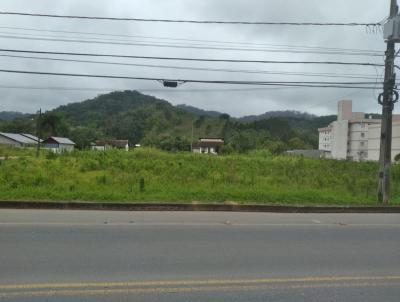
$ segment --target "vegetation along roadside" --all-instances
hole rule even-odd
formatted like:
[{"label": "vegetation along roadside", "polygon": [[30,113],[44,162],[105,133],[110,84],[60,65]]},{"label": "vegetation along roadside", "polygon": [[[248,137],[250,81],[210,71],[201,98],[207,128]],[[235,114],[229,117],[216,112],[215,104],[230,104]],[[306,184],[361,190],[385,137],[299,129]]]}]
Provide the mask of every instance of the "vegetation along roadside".
[{"label": "vegetation along roadside", "polygon": [[[376,205],[376,178],[378,166],[375,162],[355,162],[276,155],[264,150],[257,150],[244,154],[237,154],[213,156],[186,152],[168,152],[150,148],[139,148],[128,152],[120,150],[98,151],[77,151],[58,155],[42,151],[38,158],[34,156],[34,150],[14,154],[15,149],[4,149],[0,150],[0,199],[6,200],[67,200],[141,202],[206,202],[252,204],[335,205]],[[393,200],[392,204],[400,204],[400,165],[394,165],[392,172],[393,184],[392,188]]]}]

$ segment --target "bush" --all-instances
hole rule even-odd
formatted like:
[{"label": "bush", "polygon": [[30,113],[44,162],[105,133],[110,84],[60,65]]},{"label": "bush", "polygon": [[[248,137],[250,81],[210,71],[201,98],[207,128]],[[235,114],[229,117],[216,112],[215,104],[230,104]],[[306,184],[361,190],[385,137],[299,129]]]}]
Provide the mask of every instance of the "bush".
[{"label": "bush", "polygon": [[272,154],[277,155],[283,154],[286,150],[287,149],[286,145],[283,142],[279,141],[271,141],[266,144],[266,147]]},{"label": "bush", "polygon": [[219,154],[225,155],[229,155],[234,153],[235,151],[233,147],[229,144],[225,144],[227,145],[222,145],[219,149]]},{"label": "bush", "polygon": [[57,154],[55,152],[51,151],[47,151],[46,154],[46,159],[51,160],[55,159],[56,157],[57,159]]},{"label": "bush", "polygon": [[272,154],[270,150],[266,149],[255,149],[257,150],[250,151],[249,154],[251,156],[256,156],[264,158],[271,157],[272,157]]},{"label": "bush", "polygon": [[[225,156],[204,156],[187,152],[168,152],[141,147],[133,152],[114,150],[107,152],[77,151],[72,153],[48,156],[54,157],[53,161],[46,160],[46,156],[17,158],[9,161],[2,161],[0,172],[0,199],[63,200],[80,200],[157,202],[190,202],[194,201],[215,202],[232,201],[248,203],[315,204],[376,204],[375,186],[377,179],[378,164],[374,162],[366,162],[362,163],[300,157],[276,156],[268,149],[258,149],[245,154],[228,154],[233,151],[229,144],[224,147]],[[393,181],[392,190],[392,204],[400,203],[400,165],[394,165],[392,172]]]}]

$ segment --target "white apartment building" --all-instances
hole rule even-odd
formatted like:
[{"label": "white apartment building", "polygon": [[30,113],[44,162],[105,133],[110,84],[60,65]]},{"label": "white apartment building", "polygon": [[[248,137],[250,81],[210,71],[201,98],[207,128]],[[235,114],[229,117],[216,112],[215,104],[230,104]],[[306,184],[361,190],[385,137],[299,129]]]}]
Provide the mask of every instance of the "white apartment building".
[{"label": "white apartment building", "polygon": [[327,126],[329,127],[320,128],[318,129],[319,133],[319,148],[317,148],[321,151],[321,155],[324,157],[330,157],[331,155],[332,144],[331,146],[332,138],[332,125]]},{"label": "white apartment building", "polygon": [[369,138],[368,133],[368,129],[373,125],[380,124],[380,119],[366,118],[364,113],[352,111],[352,100],[344,100],[339,102],[338,103],[338,116],[337,121],[335,121],[326,127],[318,129],[319,133],[319,150],[321,150],[324,157],[338,159],[348,159],[357,161],[368,160],[368,142]]},{"label": "white apartment building", "polygon": [[[368,160],[379,161],[380,147],[381,125],[379,124],[369,126],[368,137]],[[396,155],[400,154],[400,123],[398,114],[393,116],[392,141],[392,162]]]}]

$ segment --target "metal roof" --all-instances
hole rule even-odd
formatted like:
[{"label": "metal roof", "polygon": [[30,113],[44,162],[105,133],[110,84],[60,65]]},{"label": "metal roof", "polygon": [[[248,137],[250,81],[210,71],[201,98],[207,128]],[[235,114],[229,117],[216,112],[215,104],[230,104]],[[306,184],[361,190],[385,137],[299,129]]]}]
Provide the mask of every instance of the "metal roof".
[{"label": "metal roof", "polygon": [[0,135],[22,144],[35,144],[38,142],[34,140],[23,135],[19,134],[12,133],[8,133],[0,132]]},{"label": "metal roof", "polygon": [[201,137],[200,139],[199,137],[199,141],[213,141],[224,142],[224,139],[222,138],[215,138],[207,137],[209,138],[205,137]]},{"label": "metal roof", "polygon": [[[20,134],[31,139],[37,142],[38,141],[38,137],[34,135],[26,133],[22,133]],[[41,142],[44,140],[40,139],[40,143]]]},{"label": "metal roof", "polygon": [[50,137],[59,144],[74,145],[75,145],[75,143],[69,139],[68,138],[60,137],[56,137],[52,136],[54,137]]}]

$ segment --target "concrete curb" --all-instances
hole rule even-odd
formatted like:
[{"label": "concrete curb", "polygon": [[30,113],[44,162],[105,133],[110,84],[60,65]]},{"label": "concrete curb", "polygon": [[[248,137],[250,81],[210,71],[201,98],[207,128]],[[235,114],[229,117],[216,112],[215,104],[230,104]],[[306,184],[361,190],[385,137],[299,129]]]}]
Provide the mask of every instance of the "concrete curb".
[{"label": "concrete curb", "polygon": [[88,202],[46,202],[24,201],[0,201],[0,209],[49,209],[72,210],[100,210],[123,211],[215,211],[238,212],[264,212],[287,213],[400,213],[400,206],[295,206],[273,205],[236,205],[214,204],[197,204],[159,203],[110,203]]}]

